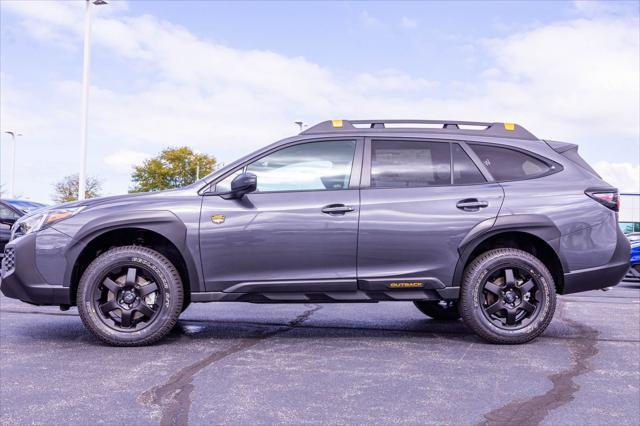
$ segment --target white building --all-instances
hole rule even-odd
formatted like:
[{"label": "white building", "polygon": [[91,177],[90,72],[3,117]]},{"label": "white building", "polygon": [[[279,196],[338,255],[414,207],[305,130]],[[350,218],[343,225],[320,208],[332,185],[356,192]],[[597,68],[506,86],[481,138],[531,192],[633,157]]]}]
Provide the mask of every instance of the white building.
[{"label": "white building", "polygon": [[621,193],[620,196],[621,203],[619,215],[619,222],[620,226],[625,233],[636,232],[640,232],[640,194],[636,193]]}]

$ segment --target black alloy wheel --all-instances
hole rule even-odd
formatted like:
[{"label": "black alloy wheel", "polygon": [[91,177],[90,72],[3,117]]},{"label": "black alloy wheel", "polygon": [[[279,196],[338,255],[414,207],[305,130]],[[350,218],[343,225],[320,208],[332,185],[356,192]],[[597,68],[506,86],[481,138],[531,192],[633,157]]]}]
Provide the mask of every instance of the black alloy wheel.
[{"label": "black alloy wheel", "polygon": [[525,327],[533,321],[540,312],[539,308],[544,301],[544,293],[540,291],[536,278],[531,275],[526,269],[513,265],[506,265],[498,268],[488,276],[484,283],[482,294],[483,300],[482,304],[483,312],[490,321],[497,326],[506,330],[511,330]]},{"label": "black alloy wheel", "polygon": [[106,273],[100,285],[95,287],[93,302],[95,310],[99,313],[100,319],[109,327],[117,331],[127,332],[132,331],[138,331],[145,327],[157,316],[163,301],[163,294],[162,287],[158,286],[159,280],[151,269],[137,265],[124,265],[113,268]]}]

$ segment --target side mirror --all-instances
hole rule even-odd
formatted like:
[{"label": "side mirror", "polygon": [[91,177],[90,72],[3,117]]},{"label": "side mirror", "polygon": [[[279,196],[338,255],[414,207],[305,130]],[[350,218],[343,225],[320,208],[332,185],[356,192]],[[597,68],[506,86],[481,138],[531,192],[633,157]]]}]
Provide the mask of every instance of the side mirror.
[{"label": "side mirror", "polygon": [[256,191],[257,187],[257,176],[252,173],[245,172],[240,174],[233,179],[231,183],[231,191],[227,193],[220,194],[221,197],[227,199],[238,199],[249,193]]},{"label": "side mirror", "polygon": [[17,219],[14,217],[0,217],[0,224],[11,226],[15,223]]}]

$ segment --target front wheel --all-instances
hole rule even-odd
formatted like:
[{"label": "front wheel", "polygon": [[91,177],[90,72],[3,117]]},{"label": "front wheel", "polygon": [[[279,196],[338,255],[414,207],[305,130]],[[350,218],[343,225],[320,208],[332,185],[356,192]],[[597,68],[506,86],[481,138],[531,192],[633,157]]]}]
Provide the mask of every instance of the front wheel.
[{"label": "front wheel", "polygon": [[477,257],[465,270],[464,278],[461,288],[461,312],[464,323],[480,336],[491,343],[510,344],[525,343],[539,336],[547,327],[551,321],[555,310],[556,301],[555,284],[549,271],[539,259],[527,252],[521,250],[508,248],[491,250]]},{"label": "front wheel", "polygon": [[111,249],[98,257],[88,266],[80,281],[77,294],[77,305],[82,321],[92,334],[105,343],[116,346],[139,346],[154,343],[166,335],[176,323],[183,306],[183,288],[179,273],[168,259],[156,251],[141,246],[125,246]]}]

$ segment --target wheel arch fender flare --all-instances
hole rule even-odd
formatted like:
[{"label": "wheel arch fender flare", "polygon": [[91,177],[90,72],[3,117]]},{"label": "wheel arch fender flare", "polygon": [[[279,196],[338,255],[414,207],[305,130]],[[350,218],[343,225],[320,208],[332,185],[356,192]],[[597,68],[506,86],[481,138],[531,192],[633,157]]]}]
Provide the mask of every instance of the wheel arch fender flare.
[{"label": "wheel arch fender flare", "polygon": [[68,267],[66,268],[64,282],[71,287],[73,268],[83,252],[91,242],[109,232],[131,228],[145,230],[158,234],[174,245],[182,257],[187,269],[189,280],[187,291],[197,291],[202,287],[199,270],[196,265],[198,264],[188,249],[187,238],[187,226],[175,214],[167,210],[137,210],[119,213],[115,215],[95,217],[84,224],[75,235],[65,254]]},{"label": "wheel arch fender flare", "polygon": [[560,239],[561,233],[555,224],[546,216],[538,214],[517,214],[513,215],[498,216],[495,220],[492,218],[479,223],[467,233],[460,243],[458,247],[459,258],[455,268],[453,279],[453,285],[456,286],[462,281],[464,270],[469,261],[472,254],[481,244],[491,238],[501,234],[512,233],[517,233],[526,234],[540,240],[552,249],[559,261],[563,271],[568,271],[568,266],[559,249]]}]

